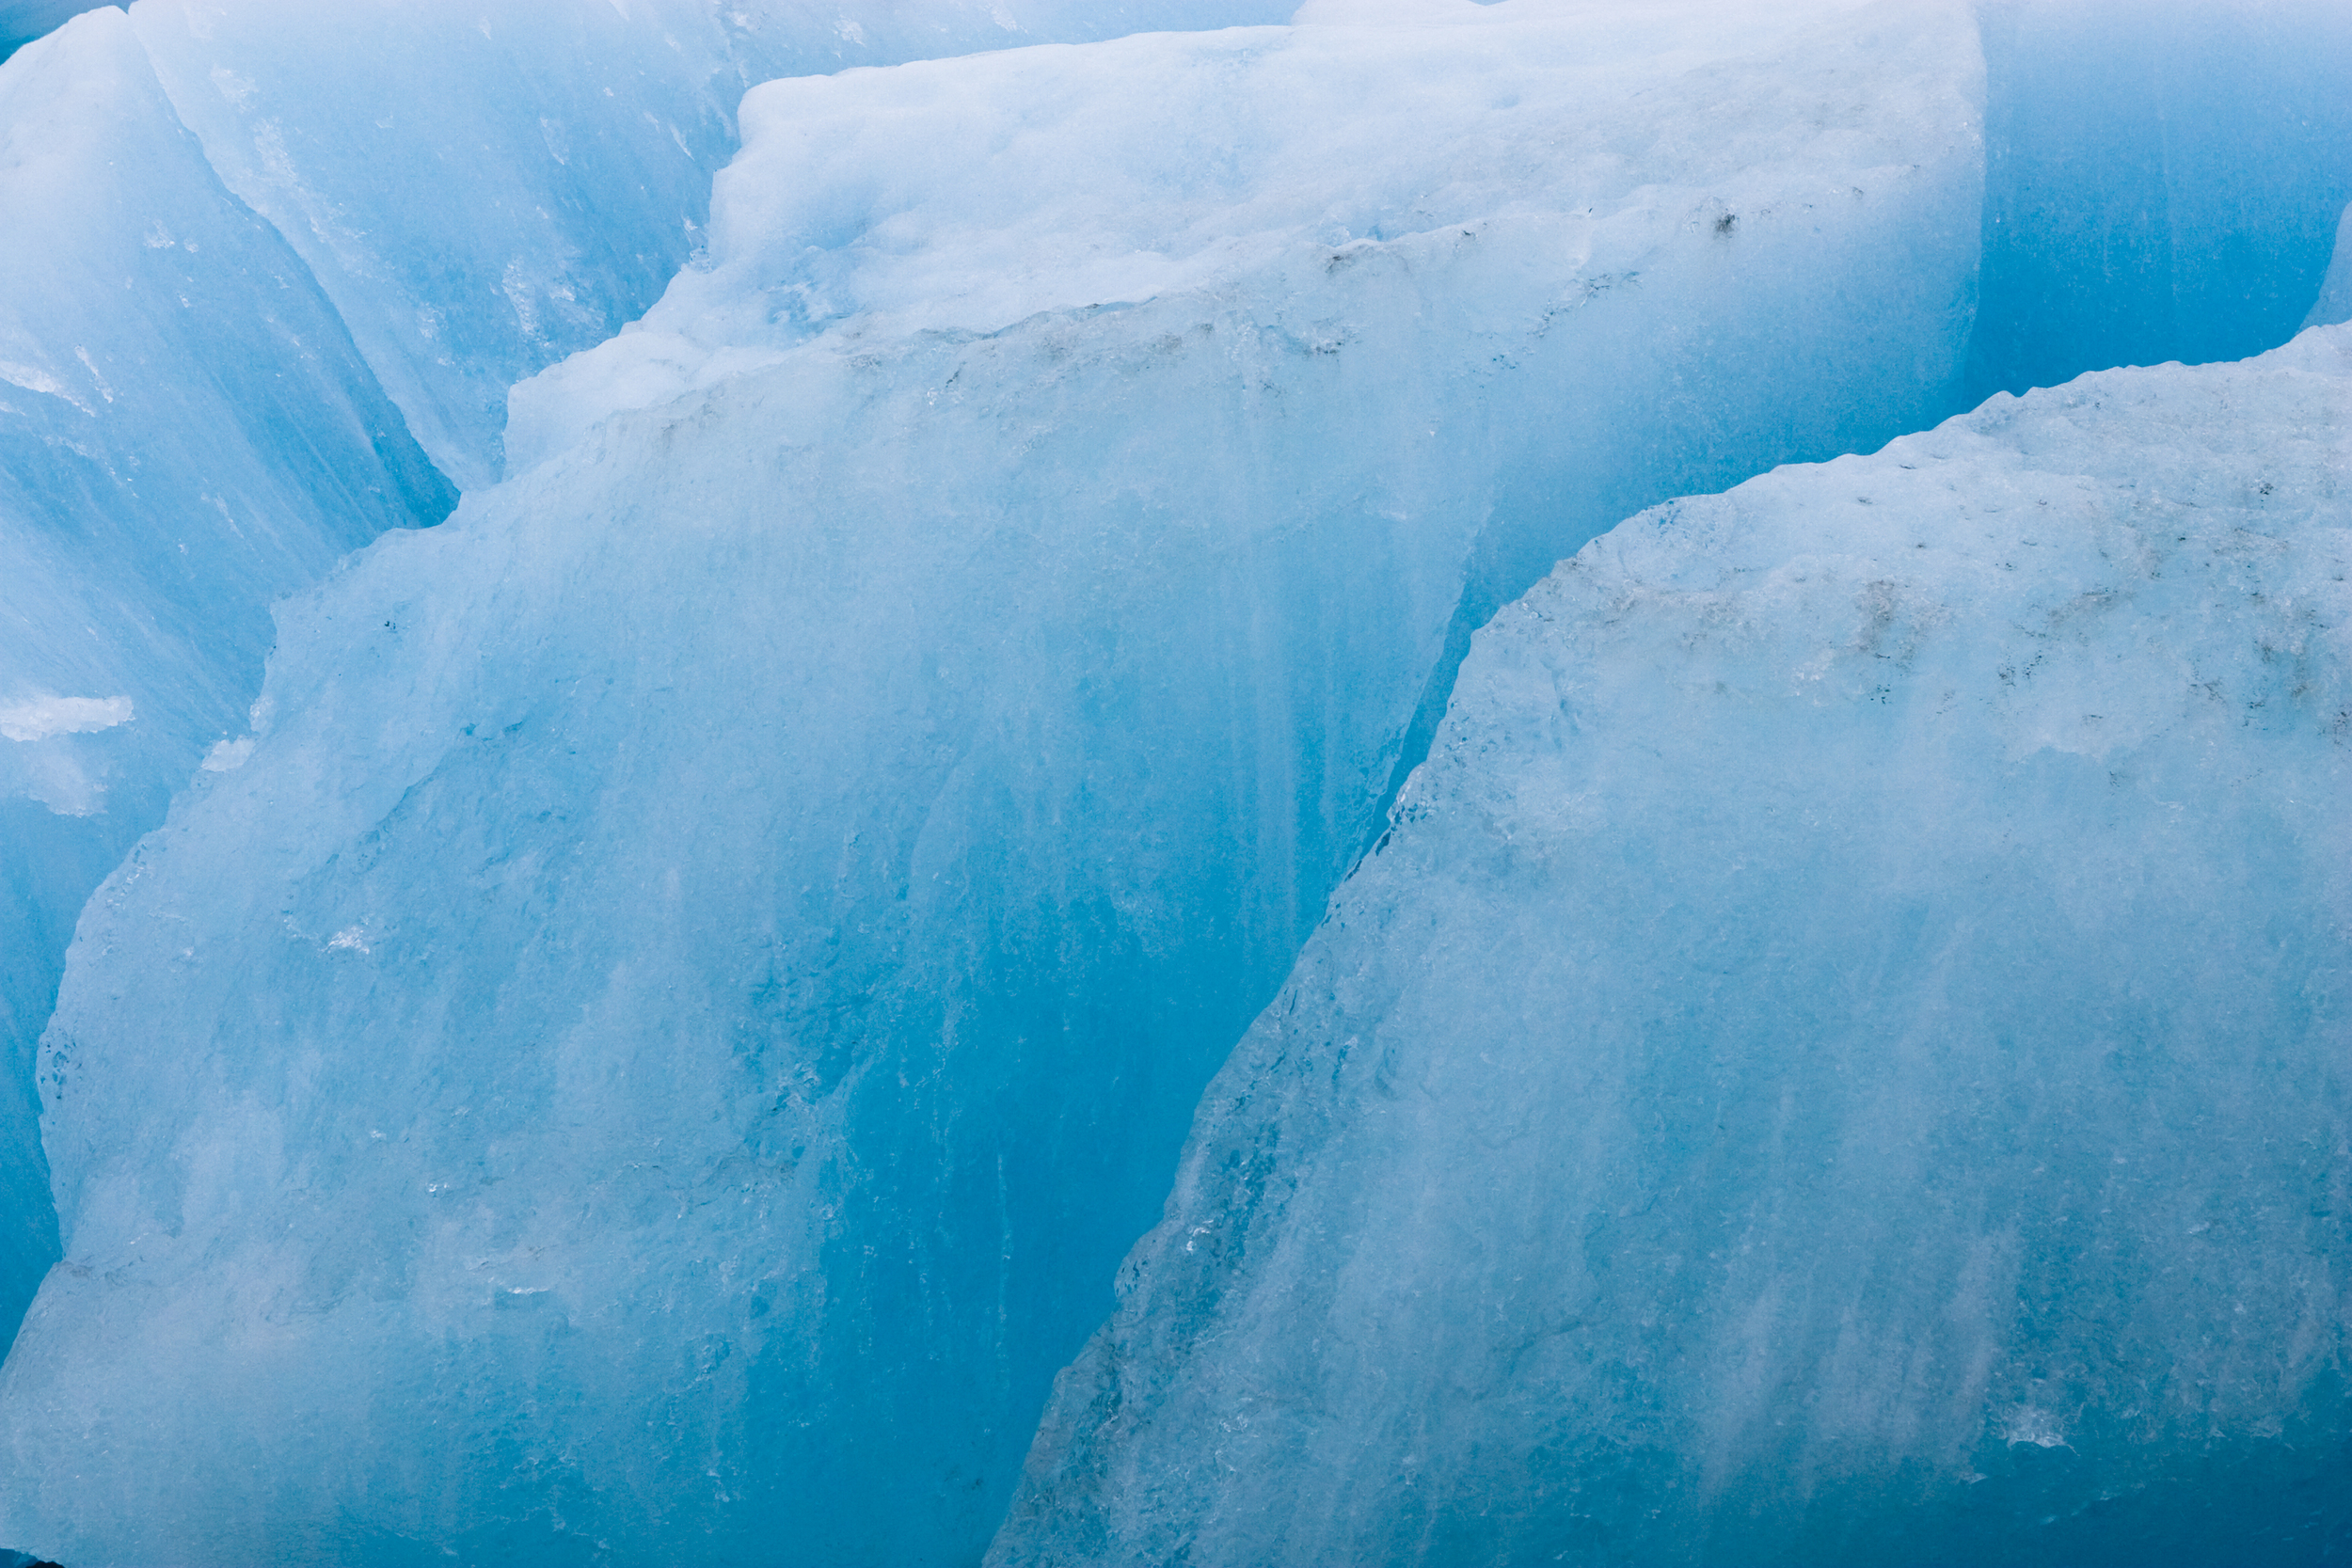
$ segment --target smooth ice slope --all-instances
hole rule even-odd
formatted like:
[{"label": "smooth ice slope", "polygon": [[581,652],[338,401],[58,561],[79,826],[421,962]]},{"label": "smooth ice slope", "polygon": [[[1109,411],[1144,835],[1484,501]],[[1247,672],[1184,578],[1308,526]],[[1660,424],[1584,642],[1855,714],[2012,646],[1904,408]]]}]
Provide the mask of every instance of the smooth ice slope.
[{"label": "smooth ice slope", "polygon": [[2305,326],[2337,325],[2352,320],[2352,203],[2348,203],[2339,222],[2332,257],[2318,296],[2305,321]]},{"label": "smooth ice slope", "polygon": [[1207,1096],[1165,1218],[1127,1261],[1119,1312],[1060,1383],[994,1562],[2314,1561],[2351,1534],[2352,1415],[2343,1400],[2352,1254],[2352,329],[2324,329],[2243,366],[2108,372],[1985,408],[1867,457],[1782,470],[1724,496],[1661,506],[1594,542],[1479,635],[1432,755],[1291,976]]},{"label": "smooth ice slope", "polygon": [[1979,8],[1988,72],[1987,176],[1981,301],[1969,372],[1970,404],[1996,391],[2058,385],[2086,371],[2124,365],[2234,360],[2278,346],[2302,325],[2328,264],[2339,212],[2352,194],[2352,8],[2328,0],[1985,0]]},{"label": "smooth ice slope", "polygon": [[1155,27],[1213,27],[1287,19],[1290,0],[927,0],[628,1],[504,0],[488,8],[470,0],[140,0],[130,14],[177,106],[230,187],[275,224],[308,262],[428,452],[465,489],[501,477],[506,390],[516,381],[605,339],[643,312],[702,242],[711,176],[736,150],[735,107],[747,86],[772,78],[998,48],[1047,39],[1103,39]]},{"label": "smooth ice slope", "polygon": [[[586,440],[465,505],[448,526],[388,540],[285,614],[262,721],[238,768],[204,775],[87,912],[46,1056],[53,1159],[68,1247],[0,1380],[0,1536],[75,1560],[552,1560],[923,1562],[977,1559],[1000,1514],[1050,1378],[1103,1315],[1115,1259],[1151,1219],[1198,1089],[1271,992],[1372,829],[1461,606],[1523,553],[1546,561],[1648,499],[1887,436],[1950,396],[1966,319],[1979,198],[1974,36],[1961,8],[1820,7],[1742,33],[1712,11],[1514,3],[1406,8],[1390,21],[1037,51],[762,89],[755,142],[720,193],[711,270],[677,296],[727,286],[755,364],[636,412],[618,372]],[[899,282],[990,229],[1086,264],[930,309]],[[816,181],[770,138],[831,139]],[[821,276],[833,310],[778,316]]]},{"label": "smooth ice slope", "polygon": [[83,17],[0,66],[0,1345],[56,1254],[55,1229],[33,1113],[32,1057],[80,906],[215,742],[244,727],[273,633],[266,606],[387,527],[436,521],[455,499],[418,450],[296,256],[222,187],[172,112],[120,12]]}]

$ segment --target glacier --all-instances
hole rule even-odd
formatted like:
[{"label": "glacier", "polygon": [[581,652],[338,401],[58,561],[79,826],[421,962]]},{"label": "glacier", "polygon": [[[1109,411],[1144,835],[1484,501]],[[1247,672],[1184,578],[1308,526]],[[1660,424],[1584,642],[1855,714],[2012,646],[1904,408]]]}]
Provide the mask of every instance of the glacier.
[{"label": "glacier", "polygon": [[[285,607],[258,720],[87,910],[42,1056],[48,1148],[66,1244],[7,1362],[0,1536],[78,1559],[298,1555],[922,1561],[977,1558],[1000,1515],[1051,1377],[1103,1317],[1115,1261],[1152,1218],[1198,1091],[1267,997],[1377,823],[1465,601],[1512,594],[1561,553],[1650,500],[1883,439],[1948,405],[1960,372],[1981,204],[1980,66],[1963,8],[1825,5],[1733,28],[1695,5],[1661,44],[1654,14],[1597,38],[1587,7],[1421,7],[1392,19],[1044,48],[755,89],[740,162],[715,192],[708,255],[633,332],[553,378],[610,387],[580,436],[428,531],[396,532]],[[906,283],[986,232],[1018,247],[1083,223],[1084,253],[1000,290]],[[1412,101],[1418,135],[1329,135],[1339,104]],[[668,342],[682,393],[644,405],[636,341]]]},{"label": "glacier", "polygon": [[1587,546],[1479,633],[1427,766],[1203,1103],[1164,1219],[1123,1265],[1120,1310],[1061,1382],[993,1561],[1026,1563],[1491,1561],[2315,1561],[2349,1527],[2345,1211],[2352,1198],[2352,835],[2351,328],[2336,327],[2240,365],[2098,372],[1840,460],[1646,512]]},{"label": "glacier", "polygon": [[[1056,37],[1097,38],[1157,24],[1265,20],[1287,10],[1248,0],[1039,0],[1020,6],[821,6],[781,0],[739,6],[501,4],[495,26],[472,5],[143,2],[93,9],[0,65],[0,194],[12,223],[0,243],[0,1341],[14,1326],[58,1246],[35,1116],[32,1062],[78,911],[210,751],[244,729],[274,633],[268,607],[385,529],[427,526],[501,474],[508,385],[603,339],[645,309],[700,242],[712,172],[731,155],[742,87],[770,76]],[[12,41],[85,7],[0,8],[0,37]],[[103,735],[59,704],[121,704]]]},{"label": "glacier", "polygon": [[0,65],[0,958],[21,1098],[0,1137],[14,1253],[0,1279],[40,1291],[0,1374],[0,1537],[75,1561],[2178,1560],[2268,1508],[2287,1521],[2231,1549],[2308,1556],[2346,1526],[2340,1332],[2342,336],[2352,16],[2318,3],[580,4],[143,0],[82,17]]},{"label": "glacier", "polygon": [[2104,0],[1987,0],[1979,12],[1988,74],[1988,161],[1980,309],[1972,343],[1966,402],[2062,383],[2089,369],[2239,359],[2280,345],[2300,326],[2334,245],[2338,214],[2352,198],[2352,98],[2342,87],[2352,60],[2352,13],[2328,0],[2154,0],[2129,7]]}]

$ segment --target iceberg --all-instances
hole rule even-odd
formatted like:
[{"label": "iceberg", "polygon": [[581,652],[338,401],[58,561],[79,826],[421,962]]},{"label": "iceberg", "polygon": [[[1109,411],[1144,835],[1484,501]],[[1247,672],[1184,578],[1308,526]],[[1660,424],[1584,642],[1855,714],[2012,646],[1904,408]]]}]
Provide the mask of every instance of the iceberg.
[{"label": "iceberg", "polygon": [[1052,1377],[1103,1318],[1115,1262],[1152,1218],[1199,1091],[1275,990],[1425,740],[1470,629],[1588,537],[1645,505],[1795,459],[1870,447],[1950,407],[1963,370],[1982,210],[1981,66],[1963,6],[1821,4],[1726,20],[1717,8],[1428,3],[1263,28],[1029,49],[755,88],[706,243],[643,326],[515,391],[511,474],[433,530],[393,531],[284,606],[261,702],[86,910],[40,1061],[46,1135],[64,1246],[0,1376],[0,1536],[72,1560],[972,1561],[998,1524]]},{"label": "iceberg", "polygon": [[1163,1220],[1123,1265],[1119,1310],[1061,1380],[993,1563],[1506,1561],[2309,1561],[2345,1529],[2352,1417],[2344,1396],[2352,1127],[2351,926],[2352,549],[2352,329],[2328,328],[2243,365],[2106,372],[1972,413],[1884,448],[1650,510],[1587,546],[1478,635],[1432,752],[1287,980],[1205,1097]]},{"label": "iceberg", "polygon": [[2280,1559],[2352,1530],[2343,1366],[2343,467],[2352,21],[2333,4],[1647,0],[870,0],[141,2],[77,17],[0,68],[0,1327],[40,1289],[0,1378],[0,1537],[74,1561],[1187,1561]]}]

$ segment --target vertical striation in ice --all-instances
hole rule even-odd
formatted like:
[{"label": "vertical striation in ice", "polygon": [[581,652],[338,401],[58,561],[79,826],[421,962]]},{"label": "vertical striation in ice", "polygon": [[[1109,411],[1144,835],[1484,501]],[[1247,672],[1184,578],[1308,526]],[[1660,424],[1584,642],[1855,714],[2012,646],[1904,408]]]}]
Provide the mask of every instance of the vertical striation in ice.
[{"label": "vertical striation in ice", "polygon": [[1116,1258],[1149,1222],[1199,1088],[1266,1000],[1373,831],[1454,639],[1607,523],[1666,496],[1882,440],[1951,398],[1969,317],[1980,202],[1979,62],[1963,7],[1820,5],[1725,19],[1718,8],[1423,2],[1284,28],[1031,50],[757,88],[710,223],[710,248],[640,329],[516,393],[530,467],[435,530],[391,535],[281,614],[265,710],[90,905],[42,1060],[64,1246],[0,1382],[0,1535],[72,1559],[553,1559],[925,1562],[976,1557],[1000,1515],[1050,1379],[1101,1319]]},{"label": "vertical striation in ice", "polygon": [[1017,3],[757,0],[719,7],[705,0],[502,0],[488,8],[470,0],[140,0],[130,14],[176,106],[231,190],[277,226],[305,260],[434,461],[466,490],[500,478],[507,388],[565,356],[598,343],[643,311],[702,244],[712,174],[735,150],[735,108],[746,87],[769,79],[1065,38],[1101,39],[1156,25],[1200,27],[1285,19],[1289,0],[1021,0]]},{"label": "vertical striation in ice", "polygon": [[2060,384],[2087,371],[2124,365],[2234,360],[2276,347],[2300,327],[2328,258],[2339,212],[2352,195],[2352,8],[2325,0],[1987,0],[1979,8],[1989,80],[1983,277],[1966,401]]},{"label": "vertical striation in ice", "polygon": [[2347,203],[2338,224],[2332,256],[2317,298],[2302,324],[2306,326],[2339,325],[2352,320],[2352,203]]},{"label": "vertical striation in ice", "polygon": [[5,1344],[57,1244],[34,1115],[33,1057],[80,906],[215,742],[245,728],[273,631],[266,607],[386,528],[437,520],[455,499],[407,434],[299,259],[213,177],[194,139],[179,124],[119,10],[84,16],[0,66],[0,1344]]},{"label": "vertical striation in ice", "polygon": [[993,1561],[1007,1563],[1502,1561],[2308,1561],[2343,1521],[2352,1148],[2352,330],[2333,328],[2242,365],[2095,373],[1853,456],[1655,509],[1594,542],[1478,635],[1433,752],[1289,977],[1205,1099],[1163,1221],[1128,1259],[1119,1310],[1060,1383]]},{"label": "vertical striation in ice", "polygon": [[[271,632],[266,607],[389,525],[436,522],[455,498],[409,435],[415,430],[447,474],[477,485],[497,477],[507,384],[603,337],[646,306],[699,241],[710,174],[733,147],[733,109],[746,81],[801,70],[1172,23],[1265,19],[1263,0],[993,5],[568,4],[257,0],[228,6],[145,0],[129,16],[108,8],[11,60],[0,77],[8,233],[0,236],[0,1344],[56,1250],[30,1081],[31,1057],[81,904],[210,747],[244,728]],[[0,38],[44,30],[84,7],[0,7]]]}]

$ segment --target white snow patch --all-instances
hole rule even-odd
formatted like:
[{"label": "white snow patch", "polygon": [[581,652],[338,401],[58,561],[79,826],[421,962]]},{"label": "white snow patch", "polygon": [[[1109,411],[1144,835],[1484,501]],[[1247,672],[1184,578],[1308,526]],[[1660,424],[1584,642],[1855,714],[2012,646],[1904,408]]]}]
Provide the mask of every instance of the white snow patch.
[{"label": "white snow patch", "polygon": [[0,379],[30,391],[55,397],[67,402],[87,414],[94,414],[95,410],[76,398],[52,376],[36,368],[7,360],[0,360]]},{"label": "white snow patch", "polygon": [[61,735],[96,733],[132,721],[135,707],[129,696],[100,698],[45,696],[0,708],[0,736],[24,743]]}]

